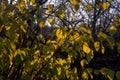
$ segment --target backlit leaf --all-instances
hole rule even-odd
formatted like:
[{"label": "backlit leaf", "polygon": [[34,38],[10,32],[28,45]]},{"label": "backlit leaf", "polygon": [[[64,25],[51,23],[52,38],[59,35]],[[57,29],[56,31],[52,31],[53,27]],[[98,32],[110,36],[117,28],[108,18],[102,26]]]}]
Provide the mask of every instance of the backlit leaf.
[{"label": "backlit leaf", "polygon": [[104,10],[108,9],[109,5],[110,5],[109,2],[104,2],[102,6]]},{"label": "backlit leaf", "polygon": [[59,39],[62,38],[63,33],[61,29],[57,29],[56,34],[56,35]]},{"label": "backlit leaf", "polygon": [[91,78],[92,79],[93,79],[93,75],[92,74],[93,70],[90,68],[88,68],[87,71]]},{"label": "backlit leaf", "polygon": [[66,11],[62,10],[60,15],[60,19],[63,19],[65,15],[65,12]]},{"label": "backlit leaf", "polygon": [[22,24],[20,27],[20,28],[25,34],[26,32],[26,30]]},{"label": "backlit leaf", "polygon": [[44,27],[45,23],[45,21],[40,21],[39,23],[39,27],[42,28]]},{"label": "backlit leaf", "polygon": [[49,18],[48,21],[51,25],[54,21],[54,18]]},{"label": "backlit leaf", "polygon": [[102,47],[102,50],[101,51],[103,55],[105,53],[105,49],[103,45]]},{"label": "backlit leaf", "polygon": [[116,31],[118,29],[114,26],[112,26],[111,25],[110,30],[112,30]]},{"label": "backlit leaf", "polygon": [[22,13],[26,12],[24,11],[25,5],[26,7],[25,1],[20,1],[19,6],[19,8],[21,12]]},{"label": "backlit leaf", "polygon": [[85,64],[88,64],[87,60],[84,59],[80,61],[80,64],[83,68]]},{"label": "backlit leaf", "polygon": [[6,30],[10,30],[11,26],[5,26]]},{"label": "backlit leaf", "polygon": [[78,4],[77,3],[77,0],[69,0],[71,4],[72,3],[74,5]]},{"label": "backlit leaf", "polygon": [[82,74],[82,78],[85,80],[88,80],[88,74],[85,70]]},{"label": "backlit leaf", "polygon": [[92,7],[92,5],[91,4],[87,4],[85,8],[86,10],[90,10]]},{"label": "backlit leaf", "polygon": [[83,51],[88,54],[91,52],[89,51],[91,51],[89,46],[88,43],[84,42],[83,47]]},{"label": "backlit leaf", "polygon": [[114,19],[115,24],[118,25],[120,24],[120,17],[119,16],[115,16]]},{"label": "backlit leaf", "polygon": [[61,75],[61,67],[57,67],[58,76],[59,75]]},{"label": "backlit leaf", "polygon": [[67,61],[60,58],[57,58],[59,59],[55,62],[58,64],[63,66],[66,62]]},{"label": "backlit leaf", "polygon": [[48,7],[48,11],[47,9],[46,13],[49,13],[53,10],[54,6],[55,5],[49,4]]},{"label": "backlit leaf", "polygon": [[115,26],[111,26],[110,29],[110,33],[112,36],[116,33],[117,29]]},{"label": "backlit leaf", "polygon": [[81,25],[80,28],[83,32],[90,34],[92,34],[92,31],[84,26]]},{"label": "backlit leaf", "polygon": [[108,40],[108,36],[104,33],[103,32],[99,32],[97,36],[101,41],[106,40]]},{"label": "backlit leaf", "polygon": [[81,4],[81,0],[69,0],[71,4],[76,5],[80,5]]},{"label": "backlit leaf", "polygon": [[100,42],[94,42],[94,46],[96,51],[98,51],[100,48]]},{"label": "backlit leaf", "polygon": [[60,7],[62,8],[59,8],[59,10],[55,12],[55,15],[61,19],[63,19],[65,15],[65,11],[64,8]]}]

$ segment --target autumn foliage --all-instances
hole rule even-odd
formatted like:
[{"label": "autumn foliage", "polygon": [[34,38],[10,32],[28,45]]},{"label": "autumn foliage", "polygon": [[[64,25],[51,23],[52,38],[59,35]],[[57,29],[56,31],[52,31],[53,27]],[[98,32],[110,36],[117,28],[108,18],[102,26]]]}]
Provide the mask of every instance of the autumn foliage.
[{"label": "autumn foliage", "polygon": [[[5,3],[5,2],[0,0],[0,57],[0,80],[100,80],[106,79],[109,80],[120,80],[120,70],[119,66],[120,60],[119,61],[120,55],[120,41],[119,35],[120,19],[119,15],[113,15],[112,19],[107,16],[111,15],[108,10],[110,9],[114,1],[106,1],[96,0],[93,3],[80,0],[65,0],[64,5],[62,2],[56,9],[56,6],[52,4],[46,4],[47,8],[42,5],[36,4],[34,0],[18,0],[13,2],[9,2]],[[88,21],[84,21],[84,17],[79,20],[74,20],[74,15],[69,15],[71,14],[66,13],[68,8],[66,7],[70,7],[73,14],[78,14],[80,7],[84,9],[88,15],[86,14]],[[47,23],[49,23],[50,27],[48,27]],[[108,21],[104,19],[109,19]],[[118,66],[117,68],[114,66]]]}]

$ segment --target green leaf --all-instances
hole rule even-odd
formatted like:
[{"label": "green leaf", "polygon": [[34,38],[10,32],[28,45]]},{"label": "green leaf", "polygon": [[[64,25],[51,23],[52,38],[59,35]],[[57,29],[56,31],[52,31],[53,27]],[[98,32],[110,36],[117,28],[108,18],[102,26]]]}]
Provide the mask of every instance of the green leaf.
[{"label": "green leaf", "polygon": [[94,70],[94,74],[98,76],[100,72],[99,70]]},{"label": "green leaf", "polygon": [[79,7],[79,5],[74,5],[75,9],[75,13],[78,9],[79,10],[80,5]]},{"label": "green leaf", "polygon": [[92,31],[88,28],[86,26],[80,25],[80,29],[84,32],[90,35],[92,34]]},{"label": "green leaf", "polygon": [[103,68],[100,70],[101,74],[102,74],[110,80],[113,80],[115,72],[107,68]]},{"label": "green leaf", "polygon": [[58,10],[58,11],[55,12],[55,15],[61,19],[63,19],[65,16],[65,12],[64,8],[60,7]]},{"label": "green leaf", "polygon": [[93,51],[92,49],[90,53],[86,55],[87,59],[88,63],[89,62],[93,59],[94,55]]},{"label": "green leaf", "polygon": [[21,60],[21,56],[22,55],[18,54],[13,58],[13,62],[14,62],[14,60],[17,65],[21,63],[19,62],[23,61]]},{"label": "green leaf", "polygon": [[116,75],[117,80],[120,80],[120,71],[118,71],[117,70]]},{"label": "green leaf", "polygon": [[88,68],[87,71],[91,78],[92,80],[93,78],[92,71],[94,71],[90,68]]},{"label": "green leaf", "polygon": [[117,50],[119,54],[120,52],[120,43],[117,43]]},{"label": "green leaf", "polygon": [[97,36],[101,41],[106,40],[107,40],[108,36],[104,33],[103,32],[99,32]]}]

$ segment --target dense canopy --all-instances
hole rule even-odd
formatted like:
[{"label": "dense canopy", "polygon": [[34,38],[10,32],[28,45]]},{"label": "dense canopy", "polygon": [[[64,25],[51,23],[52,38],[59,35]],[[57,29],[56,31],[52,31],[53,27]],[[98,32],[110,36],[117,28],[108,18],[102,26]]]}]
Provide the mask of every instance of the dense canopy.
[{"label": "dense canopy", "polygon": [[58,80],[120,80],[120,34],[120,0],[0,0],[0,80]]}]

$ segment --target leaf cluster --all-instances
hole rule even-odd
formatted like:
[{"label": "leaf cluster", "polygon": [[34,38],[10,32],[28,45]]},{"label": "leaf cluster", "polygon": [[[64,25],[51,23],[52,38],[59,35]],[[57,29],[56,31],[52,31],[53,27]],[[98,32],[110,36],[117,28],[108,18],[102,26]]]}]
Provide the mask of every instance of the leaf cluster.
[{"label": "leaf cluster", "polygon": [[[52,26],[54,26],[56,17],[60,20],[64,22],[66,13],[65,12],[65,8],[64,10],[63,6],[57,9],[54,9],[53,5],[49,4],[47,10],[45,9],[41,6],[37,6],[37,4],[33,3],[32,0],[27,2],[26,4],[26,0],[23,1],[19,1],[14,4],[10,4],[4,5],[5,4],[0,4],[0,17],[0,80],[27,80],[25,79],[32,80],[42,80],[46,79],[55,80],[63,79],[68,80],[86,80],[103,79],[107,79],[111,80],[115,79],[119,80],[120,79],[119,74],[120,76],[120,72],[119,69],[114,69],[110,66],[107,66],[108,63],[109,65],[109,61],[104,61],[105,65],[101,67],[99,65],[97,66],[96,62],[99,61],[97,57],[102,57],[101,59],[112,54],[113,54],[119,58],[120,56],[120,42],[115,40],[114,36],[116,33],[118,28],[114,25],[111,26],[107,35],[104,31],[100,31],[94,36],[93,28],[91,28],[85,25],[84,24],[73,28],[70,28],[64,24],[59,27],[47,27],[45,23],[48,21]],[[82,2],[78,0],[69,0],[70,3],[74,6],[78,5],[79,7]],[[102,8],[106,11],[109,7],[110,4],[108,2],[104,2],[103,4],[102,2]],[[86,4],[86,10],[89,10],[94,7],[90,4]],[[35,6],[28,7],[29,3],[30,3]],[[74,8],[77,10],[75,7]]]}]

